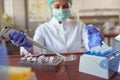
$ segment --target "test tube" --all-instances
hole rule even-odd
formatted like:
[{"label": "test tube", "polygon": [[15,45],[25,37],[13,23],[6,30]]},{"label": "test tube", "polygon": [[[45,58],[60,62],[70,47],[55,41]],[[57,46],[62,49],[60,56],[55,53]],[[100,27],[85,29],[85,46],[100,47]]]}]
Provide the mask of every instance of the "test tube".
[{"label": "test tube", "polygon": [[95,52],[96,50],[102,48],[99,46],[98,46],[91,48],[90,53],[91,54],[95,54]]},{"label": "test tube", "polygon": [[103,49],[100,54],[100,55],[104,55],[105,56],[108,52],[112,51],[112,47],[108,47],[104,49]]}]

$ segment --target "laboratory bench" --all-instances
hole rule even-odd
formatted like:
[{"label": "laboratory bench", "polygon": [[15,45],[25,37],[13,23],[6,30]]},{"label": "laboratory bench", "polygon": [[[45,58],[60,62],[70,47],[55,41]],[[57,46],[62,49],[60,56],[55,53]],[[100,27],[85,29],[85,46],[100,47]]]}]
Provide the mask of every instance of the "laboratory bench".
[{"label": "laboratory bench", "polygon": [[[35,73],[38,80],[105,80],[105,79],[98,77],[83,73],[78,71],[79,67],[79,60],[80,56],[84,53],[81,52],[79,53],[72,53],[70,54],[75,54],[77,57],[77,59],[73,61],[65,62],[65,64],[60,67],[58,71],[55,72],[55,71],[38,70],[33,70]],[[18,64],[20,60],[21,57],[18,55],[10,55],[9,57],[10,61],[10,65],[13,66],[18,66]],[[113,75],[109,80],[120,80],[120,75],[118,75],[117,73]],[[53,54],[49,54],[48,56],[54,56]],[[65,56],[67,55],[71,55],[69,54],[64,54]],[[90,65],[85,65],[88,66]]]},{"label": "laboratory bench", "polygon": [[112,41],[114,37],[115,38],[119,33],[108,33],[110,34],[106,33],[103,33],[104,36],[108,45],[111,46],[112,45]]}]

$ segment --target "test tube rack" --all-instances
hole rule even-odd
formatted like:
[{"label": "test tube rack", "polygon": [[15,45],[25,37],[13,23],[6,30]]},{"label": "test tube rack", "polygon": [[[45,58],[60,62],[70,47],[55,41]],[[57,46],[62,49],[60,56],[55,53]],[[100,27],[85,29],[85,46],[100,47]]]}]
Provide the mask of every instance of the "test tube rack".
[{"label": "test tube rack", "polygon": [[35,70],[44,70],[51,71],[55,71],[55,72],[59,70],[59,68],[63,65],[63,61],[64,61],[61,57],[57,56],[46,56],[48,57],[42,56],[30,56],[22,58],[21,59],[19,63],[20,66],[23,66],[30,67]]}]

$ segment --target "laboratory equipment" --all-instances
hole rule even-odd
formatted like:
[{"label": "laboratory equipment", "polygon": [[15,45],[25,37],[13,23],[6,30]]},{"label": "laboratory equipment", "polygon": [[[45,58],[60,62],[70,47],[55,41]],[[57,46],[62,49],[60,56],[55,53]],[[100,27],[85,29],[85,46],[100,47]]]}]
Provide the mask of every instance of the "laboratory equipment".
[{"label": "laboratory equipment", "polygon": [[[56,55],[61,57],[61,58],[65,60],[63,61],[71,61],[76,60],[76,59],[75,55],[66,56],[60,55],[62,54],[55,52],[57,51],[53,51],[44,46],[39,43],[36,42],[31,39],[33,38],[28,37],[29,42],[34,45],[38,47],[38,48],[42,48],[46,50],[50,53],[56,54]],[[3,38],[7,41],[11,40],[10,39],[9,35],[11,32],[18,31],[16,30],[11,27],[6,27],[2,29],[0,33],[0,40],[4,39]]]},{"label": "laboratory equipment", "polygon": [[54,71],[58,71],[60,67],[60,65],[61,67],[63,63],[63,59],[61,57],[57,56],[48,56],[40,55],[38,56],[29,56],[21,58],[21,62],[20,60],[19,65],[24,66],[32,67],[33,69],[37,70],[41,70]]},{"label": "laboratory equipment", "polygon": [[0,45],[0,80],[8,80],[9,78],[8,69],[9,61],[8,57],[6,44],[4,39],[3,38],[0,42],[1,42]]},{"label": "laboratory equipment", "polygon": [[119,65],[120,61],[120,57],[119,59],[120,55],[120,52],[116,50],[112,49],[112,47],[106,46],[101,46],[103,47],[98,46],[93,48],[89,51],[87,52],[86,52],[80,57],[79,68],[79,72],[81,72],[96,76],[106,79],[109,79],[113,74],[117,72],[118,74],[120,71],[120,63]]},{"label": "laboratory equipment", "polygon": [[9,63],[8,60],[9,62],[8,57],[6,44],[4,40],[1,40],[0,49],[0,66],[8,66],[9,64]]},{"label": "laboratory equipment", "polygon": [[[25,66],[29,66],[35,69],[48,70],[57,71],[57,70],[59,66],[63,61],[63,60],[66,61],[71,61],[76,60],[76,56],[74,55],[66,56],[66,57],[54,51],[52,51],[39,43],[38,43],[34,41],[30,38],[28,37],[29,42],[34,45],[40,48],[46,49],[48,51],[52,53],[54,53],[58,56],[54,57],[50,56],[52,57],[45,57],[43,58],[42,56],[42,59],[36,57],[39,56],[39,55],[33,57],[33,55],[26,56],[21,58],[20,65]],[[16,30],[10,27],[6,27],[2,29],[0,33],[0,39],[4,39],[3,38],[7,41],[9,41],[10,40],[9,35],[11,32],[16,31]],[[44,62],[46,63],[41,63]],[[37,67],[35,66],[38,65]]]},{"label": "laboratory equipment", "polygon": [[[18,31],[16,30],[11,27],[6,27],[2,29],[0,33],[0,39],[4,38],[7,42],[8,41],[10,40],[9,34],[14,31]],[[28,37],[29,42],[34,45],[40,48],[42,48],[50,52],[50,53],[54,53],[58,56],[59,56],[65,60],[66,58],[62,55],[56,52],[51,50],[44,46],[39,43],[36,42],[31,39],[33,38]]]},{"label": "laboratory equipment", "polygon": [[113,49],[119,50],[120,52],[120,35],[118,35],[114,40],[113,38],[113,42],[112,45]]}]

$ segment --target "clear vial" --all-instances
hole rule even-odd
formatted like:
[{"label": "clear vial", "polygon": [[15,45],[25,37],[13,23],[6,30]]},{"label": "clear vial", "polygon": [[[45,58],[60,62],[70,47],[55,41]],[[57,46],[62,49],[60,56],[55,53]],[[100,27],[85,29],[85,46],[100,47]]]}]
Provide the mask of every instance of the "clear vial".
[{"label": "clear vial", "polygon": [[77,56],[72,54],[67,56],[66,55],[66,60],[64,61],[73,61],[77,59],[76,57]]}]

